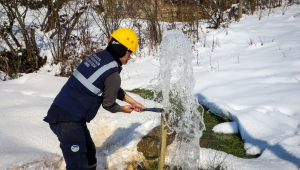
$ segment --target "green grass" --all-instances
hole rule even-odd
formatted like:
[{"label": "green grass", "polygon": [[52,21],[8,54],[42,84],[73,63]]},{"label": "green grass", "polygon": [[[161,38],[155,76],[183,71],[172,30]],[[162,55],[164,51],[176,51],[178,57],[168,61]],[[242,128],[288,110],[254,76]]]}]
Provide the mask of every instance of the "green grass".
[{"label": "green grass", "polygon": [[[230,122],[230,120],[226,118],[220,117],[208,112],[206,108],[205,108],[203,117],[206,128],[200,140],[200,146],[203,148],[210,148],[216,150],[223,151],[229,154],[242,158],[255,158],[260,155],[246,155],[244,148],[244,144],[240,135],[241,134],[227,134],[215,133],[212,131],[213,127],[221,123],[226,122]],[[137,94],[146,99],[153,100],[159,102],[161,101],[161,93],[154,97],[154,92],[150,90],[146,89],[135,89],[128,92]],[[145,169],[148,170],[153,170],[157,169],[157,157],[146,157],[148,163],[144,162],[143,164],[147,165]],[[156,141],[158,137],[157,130],[155,130],[144,140],[149,140],[149,137],[154,138],[155,134],[156,136]],[[148,141],[140,147],[149,148],[146,144],[152,142]],[[172,136],[168,136],[168,140],[174,140],[174,135]],[[201,107],[199,107],[199,112],[201,111]],[[167,142],[171,144],[171,141]],[[153,142],[159,142],[155,141]]]},{"label": "green grass", "polygon": [[204,120],[206,128],[200,140],[200,146],[204,148],[209,148],[225,152],[241,158],[255,158],[259,156],[255,155],[257,156],[250,155],[246,155],[244,148],[244,144],[240,135],[241,134],[230,134],[214,133],[212,130],[215,125],[225,122],[230,122],[230,120],[228,119],[217,116],[205,110],[204,115]]}]

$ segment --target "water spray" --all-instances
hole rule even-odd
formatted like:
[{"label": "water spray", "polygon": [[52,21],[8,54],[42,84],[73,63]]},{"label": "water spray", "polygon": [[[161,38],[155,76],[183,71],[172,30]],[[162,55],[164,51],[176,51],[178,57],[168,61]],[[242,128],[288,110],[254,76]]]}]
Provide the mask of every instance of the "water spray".
[{"label": "water spray", "polygon": [[[191,170],[198,169],[200,160],[200,148],[199,144],[203,129],[205,128],[203,120],[203,112],[198,111],[199,104],[193,90],[195,85],[195,81],[193,75],[193,65],[192,61],[194,58],[192,50],[192,43],[181,31],[175,30],[170,30],[165,35],[160,46],[160,69],[155,90],[155,94],[162,94],[162,103],[163,108],[168,108],[167,113],[165,109],[152,109],[152,111],[162,111],[162,133],[167,130],[165,126],[176,133],[175,139],[171,145],[167,147],[166,163],[172,168],[187,170]],[[163,167],[163,164],[158,166]]]}]

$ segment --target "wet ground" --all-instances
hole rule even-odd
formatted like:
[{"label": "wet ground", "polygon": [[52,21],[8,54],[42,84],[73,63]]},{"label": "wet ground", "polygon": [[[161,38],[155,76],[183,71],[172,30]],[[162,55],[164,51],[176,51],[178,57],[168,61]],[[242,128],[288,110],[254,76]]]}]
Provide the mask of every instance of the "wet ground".
[{"label": "wet ground", "polygon": [[[230,120],[215,115],[206,111],[204,113],[204,120],[206,128],[200,140],[200,147],[205,148],[209,148],[217,150],[220,150],[238,157],[247,158],[252,158],[260,156],[258,155],[246,155],[244,148],[244,144],[239,134],[227,134],[213,133],[212,128],[217,124],[230,121]],[[142,152],[147,159],[154,159],[158,158],[159,153],[160,131],[160,126],[158,126],[153,129],[138,143],[137,147],[139,152]],[[175,133],[167,135],[167,145],[171,144],[175,138]]]}]

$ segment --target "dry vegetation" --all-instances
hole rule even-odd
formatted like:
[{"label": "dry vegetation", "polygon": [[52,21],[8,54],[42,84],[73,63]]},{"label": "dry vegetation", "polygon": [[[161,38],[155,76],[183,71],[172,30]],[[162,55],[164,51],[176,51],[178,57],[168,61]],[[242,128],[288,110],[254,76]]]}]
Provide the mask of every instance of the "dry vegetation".
[{"label": "dry vegetation", "polygon": [[[3,80],[12,79],[19,77],[20,73],[28,73],[36,71],[45,64],[47,56],[41,56],[41,48],[50,50],[53,60],[53,64],[60,64],[62,69],[58,76],[69,76],[73,71],[82,59],[93,52],[101,50],[106,46],[107,39],[112,31],[120,27],[121,23],[126,19],[128,26],[137,31],[140,40],[139,47],[141,49],[147,46],[151,50],[156,50],[162,39],[162,21],[168,23],[168,29],[174,29],[177,22],[185,22],[183,32],[190,37],[194,37],[193,42],[199,41],[199,20],[206,19],[210,24],[211,28],[227,27],[226,21],[238,20],[237,13],[237,5],[231,5],[242,2],[243,13],[252,14],[255,10],[270,9],[279,6],[283,4],[282,0],[190,0],[126,0],[122,1],[118,0],[16,0],[0,0],[0,66],[0,72],[5,73]],[[89,26],[93,23],[99,27],[100,34],[96,34],[89,31]],[[289,0],[290,4],[295,1]]]}]

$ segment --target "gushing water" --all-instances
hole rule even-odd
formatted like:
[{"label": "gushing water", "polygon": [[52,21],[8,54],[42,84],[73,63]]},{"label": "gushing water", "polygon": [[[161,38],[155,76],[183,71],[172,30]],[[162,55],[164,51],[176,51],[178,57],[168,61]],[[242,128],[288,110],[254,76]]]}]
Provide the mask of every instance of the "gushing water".
[{"label": "gushing water", "polygon": [[167,158],[172,169],[175,167],[188,170],[193,170],[198,169],[200,160],[200,137],[202,136],[202,132],[205,127],[203,120],[203,112],[198,111],[199,104],[193,90],[195,85],[195,80],[193,76],[193,67],[192,63],[193,57],[192,49],[192,44],[184,34],[177,30],[170,30],[164,35],[160,48],[160,70],[157,83],[156,91],[162,93],[162,104],[167,113],[163,115],[170,130],[176,134],[174,142],[167,149]]}]

